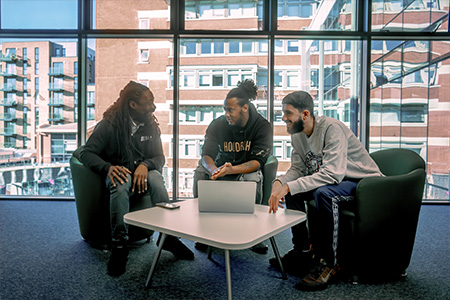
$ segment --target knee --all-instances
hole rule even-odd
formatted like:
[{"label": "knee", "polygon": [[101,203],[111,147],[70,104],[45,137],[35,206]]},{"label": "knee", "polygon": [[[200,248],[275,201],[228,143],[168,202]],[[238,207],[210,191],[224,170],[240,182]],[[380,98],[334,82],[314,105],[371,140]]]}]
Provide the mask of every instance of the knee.
[{"label": "knee", "polygon": [[242,174],[241,179],[241,180],[246,181],[250,181],[258,183],[262,183],[262,173],[259,171],[255,171],[257,172],[245,173],[247,174]]},{"label": "knee", "polygon": [[110,194],[123,195],[129,195],[132,181],[132,179],[130,175],[128,175],[128,181],[123,181],[123,183],[122,184],[116,181],[114,186],[109,178],[108,178],[106,182],[107,186],[108,191],[109,189]]},{"label": "knee", "polygon": [[314,198],[316,203],[317,211],[320,212],[324,212],[328,213],[331,212],[331,201],[332,193],[331,195],[329,188],[326,186],[325,186],[318,188],[314,193]]},{"label": "knee", "polygon": [[314,198],[317,199],[321,199],[328,198],[329,196],[329,190],[327,186],[324,186],[317,188],[314,193]]},{"label": "knee", "polygon": [[152,170],[148,172],[148,181],[150,185],[155,186],[160,186],[160,185],[164,186],[164,181],[163,177],[159,171],[155,170]]}]

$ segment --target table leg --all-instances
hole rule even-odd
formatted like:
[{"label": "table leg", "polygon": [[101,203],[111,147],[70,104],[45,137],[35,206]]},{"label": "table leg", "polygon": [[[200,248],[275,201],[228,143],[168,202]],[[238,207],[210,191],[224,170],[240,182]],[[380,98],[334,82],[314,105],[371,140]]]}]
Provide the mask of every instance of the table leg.
[{"label": "table leg", "polygon": [[161,235],[161,240],[160,238],[158,249],[153,261],[152,265],[150,270],[146,281],[145,288],[147,288],[150,286],[153,275],[159,260],[163,245],[167,235],[163,233]]},{"label": "table leg", "polygon": [[227,287],[228,295],[228,299],[231,300],[232,298],[231,278],[230,258],[230,254],[228,249],[225,249],[225,255],[226,271]]},{"label": "table leg", "polygon": [[208,259],[212,260],[212,248],[213,247],[209,246],[208,245],[207,250]]},{"label": "table leg", "polygon": [[272,245],[273,250],[277,259],[282,274],[282,278],[285,280],[287,280],[287,277],[283,266],[279,252],[275,241],[274,237],[272,237],[271,236],[270,241]]}]

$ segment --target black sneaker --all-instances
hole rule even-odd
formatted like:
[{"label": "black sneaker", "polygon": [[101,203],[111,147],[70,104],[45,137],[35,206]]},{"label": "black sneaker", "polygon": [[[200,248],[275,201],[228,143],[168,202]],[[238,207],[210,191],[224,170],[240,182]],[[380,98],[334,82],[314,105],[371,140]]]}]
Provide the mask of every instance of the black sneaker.
[{"label": "black sneaker", "polygon": [[[193,260],[194,258],[194,253],[186,246],[176,237],[168,235],[165,240],[162,249],[170,252],[176,257],[179,259],[188,260]],[[158,239],[157,244],[159,246],[160,239]]]},{"label": "black sneaker", "polygon": [[[291,249],[288,253],[281,257],[281,259],[285,272],[290,274],[296,276],[300,277],[306,275],[313,261],[313,255],[312,251],[299,251],[295,249]],[[281,271],[278,260],[274,257],[268,260],[271,266],[279,271]]]},{"label": "black sneaker", "polygon": [[107,271],[108,275],[115,277],[116,277],[120,276],[124,274],[126,270],[126,266],[128,258],[129,251],[127,247],[125,246],[116,246],[111,249],[111,254],[107,267]]},{"label": "black sneaker", "polygon": [[325,260],[321,259],[311,272],[311,273],[301,279],[295,286],[295,288],[300,290],[307,291],[313,291],[324,290],[329,284],[331,282],[336,278],[337,268],[336,266],[330,267],[326,264]]},{"label": "black sneaker", "polygon": [[268,250],[268,246],[265,243],[261,242],[257,244],[250,248],[253,252],[260,254],[267,254]]},{"label": "black sneaker", "polygon": [[198,242],[195,243],[195,248],[200,251],[202,252],[206,252],[208,248],[208,245]]}]

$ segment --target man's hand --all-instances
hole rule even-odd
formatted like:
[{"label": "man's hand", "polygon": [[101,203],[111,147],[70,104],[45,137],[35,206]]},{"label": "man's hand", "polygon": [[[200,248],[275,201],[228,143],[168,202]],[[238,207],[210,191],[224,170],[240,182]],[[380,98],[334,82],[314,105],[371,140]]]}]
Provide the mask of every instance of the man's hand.
[{"label": "man's hand", "polygon": [[127,176],[132,173],[125,167],[123,166],[111,166],[108,170],[108,175],[114,187],[116,186],[116,182],[120,183],[118,184],[123,184],[124,182],[128,182]]},{"label": "man's hand", "polygon": [[144,164],[140,164],[137,168],[134,173],[133,180],[132,192],[134,192],[135,188],[136,187],[137,187],[138,193],[142,193],[146,191],[148,186],[148,169]]},{"label": "man's hand", "polygon": [[272,192],[268,202],[269,204],[269,213],[274,212],[272,213],[276,213],[279,207],[283,207],[281,203],[280,204],[280,200],[284,200],[285,195],[289,193],[289,187],[287,184],[283,186],[281,182],[277,180],[273,182],[272,188]]},{"label": "man's hand", "polygon": [[225,163],[225,164],[218,168],[213,171],[212,174],[211,178],[212,180],[216,180],[217,178],[222,177],[230,173],[231,172],[232,164],[228,162]]}]

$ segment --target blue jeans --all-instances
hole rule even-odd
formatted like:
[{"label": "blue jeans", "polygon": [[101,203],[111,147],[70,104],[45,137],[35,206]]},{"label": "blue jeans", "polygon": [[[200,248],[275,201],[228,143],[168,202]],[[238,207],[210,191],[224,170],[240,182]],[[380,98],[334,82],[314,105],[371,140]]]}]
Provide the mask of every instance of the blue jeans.
[{"label": "blue jeans", "polygon": [[163,202],[169,202],[169,199],[162,175],[157,170],[152,170],[148,172],[148,189],[143,193],[131,192],[132,186],[132,176],[128,174],[128,182],[124,182],[123,184],[117,183],[115,187],[113,185],[109,176],[107,176],[106,183],[107,188],[110,192],[110,212],[112,232],[112,239],[113,243],[125,243],[128,239],[128,225],[123,221],[123,216],[130,211],[130,201],[133,201],[133,206],[136,210],[154,207],[156,203]]},{"label": "blue jeans", "polygon": [[[262,204],[262,195],[263,191],[262,188],[263,180],[263,176],[261,170],[256,171],[251,173],[241,174],[225,175],[227,176],[220,177],[216,180],[240,181],[248,181],[257,182],[256,197],[255,204]],[[200,180],[210,180],[211,174],[200,164],[196,169],[194,174],[193,194],[196,199],[198,197],[197,182]]]}]

